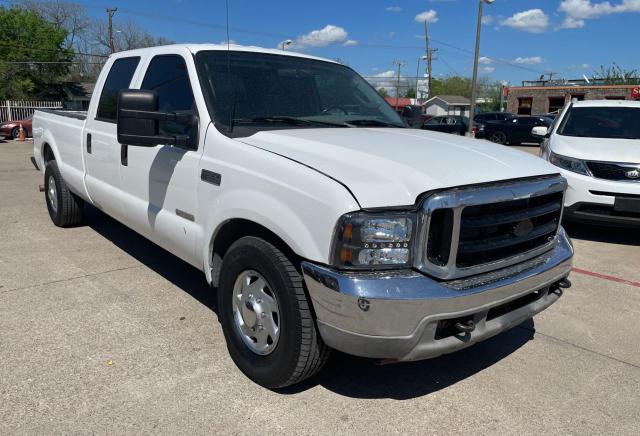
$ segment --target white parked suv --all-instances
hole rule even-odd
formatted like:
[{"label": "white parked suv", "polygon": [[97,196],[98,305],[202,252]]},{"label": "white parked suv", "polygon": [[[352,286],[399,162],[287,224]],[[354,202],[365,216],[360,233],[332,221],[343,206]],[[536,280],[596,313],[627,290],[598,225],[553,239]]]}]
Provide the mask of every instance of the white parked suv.
[{"label": "white parked suv", "polygon": [[568,180],[569,185],[565,198],[564,217],[570,220],[628,226],[640,226],[640,102],[634,101],[593,100],[574,102],[567,106],[549,129],[542,127],[534,127],[532,134],[544,137],[541,147],[541,156],[559,168],[563,176]]},{"label": "white parked suv", "polygon": [[43,172],[46,204],[52,221],[60,227],[80,224],[84,203],[91,204],[202,271],[219,296],[217,310],[231,357],[241,370],[257,383],[272,388],[288,386],[312,375],[324,365],[330,349],[388,361],[420,360],[459,350],[511,328],[553,304],[567,287],[574,249],[559,223],[566,182],[553,166],[536,157],[490,143],[439,133],[406,128],[397,114],[364,79],[346,65],[304,55],[252,47],[208,45],[174,45],[117,53],[109,58],[99,78],[87,113],[35,112],[33,162]]}]

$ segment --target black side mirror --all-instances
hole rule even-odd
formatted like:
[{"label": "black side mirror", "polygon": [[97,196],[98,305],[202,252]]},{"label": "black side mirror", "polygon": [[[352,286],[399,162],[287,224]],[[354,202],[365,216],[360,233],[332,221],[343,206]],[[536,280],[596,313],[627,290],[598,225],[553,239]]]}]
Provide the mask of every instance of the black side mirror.
[{"label": "black side mirror", "polygon": [[156,91],[128,89],[120,90],[118,95],[117,118],[117,138],[119,143],[134,146],[153,147],[159,144],[167,144],[176,146],[187,147],[190,142],[189,135],[166,136],[159,133],[159,123],[163,121],[189,125],[197,125],[198,120],[196,115],[183,113],[159,112],[158,95]]}]

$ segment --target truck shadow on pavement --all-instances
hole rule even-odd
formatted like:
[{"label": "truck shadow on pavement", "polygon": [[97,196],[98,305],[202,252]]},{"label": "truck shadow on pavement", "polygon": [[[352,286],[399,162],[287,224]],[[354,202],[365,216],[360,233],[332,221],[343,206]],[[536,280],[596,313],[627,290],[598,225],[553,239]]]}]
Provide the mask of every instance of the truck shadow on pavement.
[{"label": "truck shadow on pavement", "polygon": [[285,394],[294,394],[319,385],[337,394],[357,399],[386,399],[405,400],[431,394],[460,382],[488,368],[511,354],[534,338],[535,331],[534,323],[531,319],[510,330],[461,351],[429,360],[383,365],[371,359],[366,359],[335,352],[323,370],[316,376],[295,386],[279,391]]},{"label": "truck shadow on pavement", "polygon": [[[376,361],[335,352],[323,370],[317,375],[295,386],[276,391],[284,395],[296,394],[320,385],[329,390],[343,396],[355,398],[390,398],[400,400],[424,396],[455,384],[493,365],[508,356],[534,338],[535,330],[533,320],[528,320],[519,326],[490,339],[459,352],[426,361],[381,365]],[[90,206],[85,206],[86,223],[95,231],[134,258],[179,288],[216,313],[217,292],[206,283],[203,273],[100,211]]]},{"label": "truck shadow on pavement", "polygon": [[204,274],[199,270],[170,253],[92,206],[85,205],[85,216],[88,226],[122,250],[176,286],[189,294],[216,313],[216,292],[207,284]]}]

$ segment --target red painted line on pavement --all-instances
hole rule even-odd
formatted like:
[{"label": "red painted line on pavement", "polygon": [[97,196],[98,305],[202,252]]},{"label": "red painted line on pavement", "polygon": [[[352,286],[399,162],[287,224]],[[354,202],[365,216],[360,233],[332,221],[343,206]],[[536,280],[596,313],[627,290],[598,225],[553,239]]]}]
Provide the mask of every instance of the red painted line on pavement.
[{"label": "red painted line on pavement", "polygon": [[619,283],[625,284],[636,287],[640,287],[640,282],[636,282],[628,280],[623,279],[618,277],[607,275],[595,272],[573,267],[572,271],[577,273],[599,278]]}]

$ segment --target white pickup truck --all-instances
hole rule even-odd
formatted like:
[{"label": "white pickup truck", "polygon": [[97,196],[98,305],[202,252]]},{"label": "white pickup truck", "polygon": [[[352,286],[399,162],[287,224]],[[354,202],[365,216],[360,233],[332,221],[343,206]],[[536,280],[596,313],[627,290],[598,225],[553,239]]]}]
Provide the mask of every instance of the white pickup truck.
[{"label": "white pickup truck", "polygon": [[331,349],[390,362],[424,359],[461,349],[519,324],[554,303],[569,285],[573,249],[560,224],[566,182],[553,166],[539,158],[483,141],[406,128],[392,109],[362,77],[343,64],[294,53],[250,47],[207,45],[175,45],[117,53],[109,58],[99,78],[87,113],[35,112],[33,161],[43,173],[47,208],[56,226],[79,225],[86,201],[202,271],[218,294],[218,314],[232,359],[247,376],[269,389],[287,386],[311,376],[322,367]]}]

